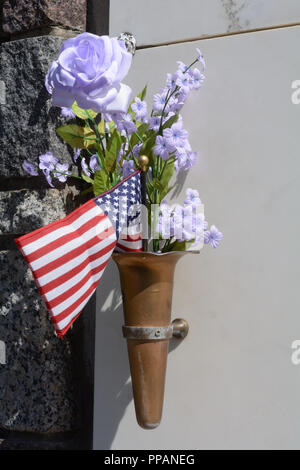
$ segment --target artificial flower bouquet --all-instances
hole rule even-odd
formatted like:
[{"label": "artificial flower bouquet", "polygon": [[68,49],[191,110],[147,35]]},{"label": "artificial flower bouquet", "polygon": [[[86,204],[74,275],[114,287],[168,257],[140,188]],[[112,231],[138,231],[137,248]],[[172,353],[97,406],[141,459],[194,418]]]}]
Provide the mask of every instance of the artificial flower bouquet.
[{"label": "artificial flower bouquet", "polygon": [[69,122],[59,127],[56,132],[73,150],[74,166],[60,162],[58,158],[49,152],[39,156],[38,168],[24,160],[23,167],[30,175],[37,175],[39,170],[43,172],[50,186],[54,187],[54,181],[66,182],[68,178],[76,178],[84,181],[88,185],[83,192],[98,195],[110,189],[137,169],[139,155],[145,155],[150,159],[146,174],[146,192],[148,209],[153,206],[158,207],[154,217],[149,217],[152,236],[151,246],[153,252],[185,251],[190,247],[196,247],[204,242],[216,248],[224,235],[213,225],[209,229],[202,210],[198,210],[202,205],[198,191],[193,189],[187,189],[184,205],[168,205],[165,199],[169,192],[176,188],[178,173],[187,171],[196,163],[197,153],[192,151],[180,112],[190,93],[195,90],[199,90],[204,81],[205,61],[199,49],[195,60],[189,65],[179,62],[176,72],[167,74],[165,86],[153,96],[153,104],[150,113],[145,99],[147,87],[135,98],[131,99],[131,89],[121,82],[129,70],[132,60],[132,54],[128,52],[123,41],[105,36],[100,37],[89,33],[83,33],[76,37],[66,40],[62,46],[57,61],[53,62],[46,76],[45,85],[52,98],[53,105],[61,107],[61,113]]}]

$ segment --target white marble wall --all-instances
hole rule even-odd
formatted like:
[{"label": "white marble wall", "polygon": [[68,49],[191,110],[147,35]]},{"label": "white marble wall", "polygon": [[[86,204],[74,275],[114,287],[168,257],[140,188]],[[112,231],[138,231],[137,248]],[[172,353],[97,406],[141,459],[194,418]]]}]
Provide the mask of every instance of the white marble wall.
[{"label": "white marble wall", "polygon": [[131,32],[136,37],[138,45],[150,45],[187,39],[199,38],[208,35],[226,34],[226,33],[300,22],[300,0],[188,0],[184,2],[180,0],[125,0],[110,0],[110,35],[117,35],[121,32]]},{"label": "white marble wall", "polygon": [[[225,233],[222,245],[216,252],[206,246],[201,255],[181,260],[177,270],[173,314],[185,317],[191,325],[189,337],[176,349],[172,343],[169,358],[164,415],[161,426],[153,431],[143,431],[136,424],[129,380],[129,370],[125,343],[120,337],[122,310],[116,268],[111,264],[98,293],[98,303],[95,405],[95,449],[188,449],[299,448],[300,420],[299,392],[300,388],[300,366],[291,365],[292,341],[300,338],[300,300],[299,296],[300,258],[299,250],[300,228],[299,212],[300,152],[299,141],[300,105],[291,104],[292,81],[300,78],[300,63],[297,49],[300,39],[300,26],[272,30],[151,48],[138,51],[127,81],[137,93],[148,81],[150,95],[161,87],[167,72],[175,69],[177,60],[189,61],[193,59],[196,47],[201,47],[207,61],[207,81],[201,90],[190,97],[183,114],[193,148],[200,152],[199,162],[184,182],[184,187],[197,188],[204,203],[208,221],[217,225]],[[287,11],[293,20],[293,9]],[[253,2],[263,4],[277,2]]]}]

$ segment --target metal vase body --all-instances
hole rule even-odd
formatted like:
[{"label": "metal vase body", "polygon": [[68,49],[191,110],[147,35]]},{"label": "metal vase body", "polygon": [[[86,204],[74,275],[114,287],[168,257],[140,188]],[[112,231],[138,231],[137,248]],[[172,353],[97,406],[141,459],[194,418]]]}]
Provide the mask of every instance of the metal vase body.
[{"label": "metal vase body", "polygon": [[[170,325],[174,275],[176,263],[185,254],[181,252],[172,252],[161,255],[141,252],[142,253],[117,253],[112,256],[118,267],[122,291],[125,326],[136,327],[166,327]],[[150,340],[146,339],[127,339],[128,352],[129,358],[136,415],[139,425],[146,429],[152,429],[158,426],[161,420],[163,404],[168,348],[169,339]]]}]

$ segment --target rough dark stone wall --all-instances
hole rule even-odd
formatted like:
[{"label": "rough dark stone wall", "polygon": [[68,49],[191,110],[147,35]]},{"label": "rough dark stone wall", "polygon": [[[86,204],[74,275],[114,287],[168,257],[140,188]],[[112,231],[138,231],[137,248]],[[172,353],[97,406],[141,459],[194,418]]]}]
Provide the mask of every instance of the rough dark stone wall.
[{"label": "rough dark stone wall", "polygon": [[85,29],[87,15],[86,0],[0,0],[1,41],[0,50],[0,404],[0,450],[19,449],[90,449],[92,445],[93,413],[93,386],[95,307],[94,298],[62,341],[56,337],[45,306],[39,294],[31,272],[16,247],[14,238],[61,218],[78,206],[79,187],[60,184],[59,189],[51,189],[42,177],[30,177],[21,167],[24,159],[36,164],[40,154],[50,150],[62,161],[71,161],[71,152],[56,135],[56,127],[64,122],[59,109],[51,108],[50,99],[44,87],[44,77],[51,61],[56,57],[64,38]]},{"label": "rough dark stone wall", "polygon": [[51,98],[44,85],[45,76],[50,64],[55,57],[63,42],[62,38],[50,36],[41,36],[3,43],[0,52],[0,82],[5,93],[3,100],[5,104],[0,104],[0,176],[28,176],[22,168],[22,163],[24,159],[32,163],[36,163],[40,154],[50,151],[62,160],[71,162],[71,155],[67,147],[59,138],[56,133],[56,127],[64,121],[60,117],[60,109],[51,107]]},{"label": "rough dark stone wall", "polygon": [[5,0],[3,3],[3,32],[12,34],[54,25],[61,26],[75,30],[83,31],[86,27],[86,0]]}]

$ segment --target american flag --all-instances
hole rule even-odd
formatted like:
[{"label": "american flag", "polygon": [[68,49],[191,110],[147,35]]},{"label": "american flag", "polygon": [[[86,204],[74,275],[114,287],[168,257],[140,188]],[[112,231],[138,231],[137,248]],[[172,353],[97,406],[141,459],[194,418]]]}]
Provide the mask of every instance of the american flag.
[{"label": "american flag", "polygon": [[33,273],[36,283],[48,309],[51,320],[59,337],[63,337],[73,323],[80,314],[95,291],[107,264],[114,250],[123,251],[141,251],[142,247],[141,232],[139,223],[141,195],[140,182],[140,171],[137,170],[108,191],[90,200],[64,218],[32,232],[15,240]]}]

